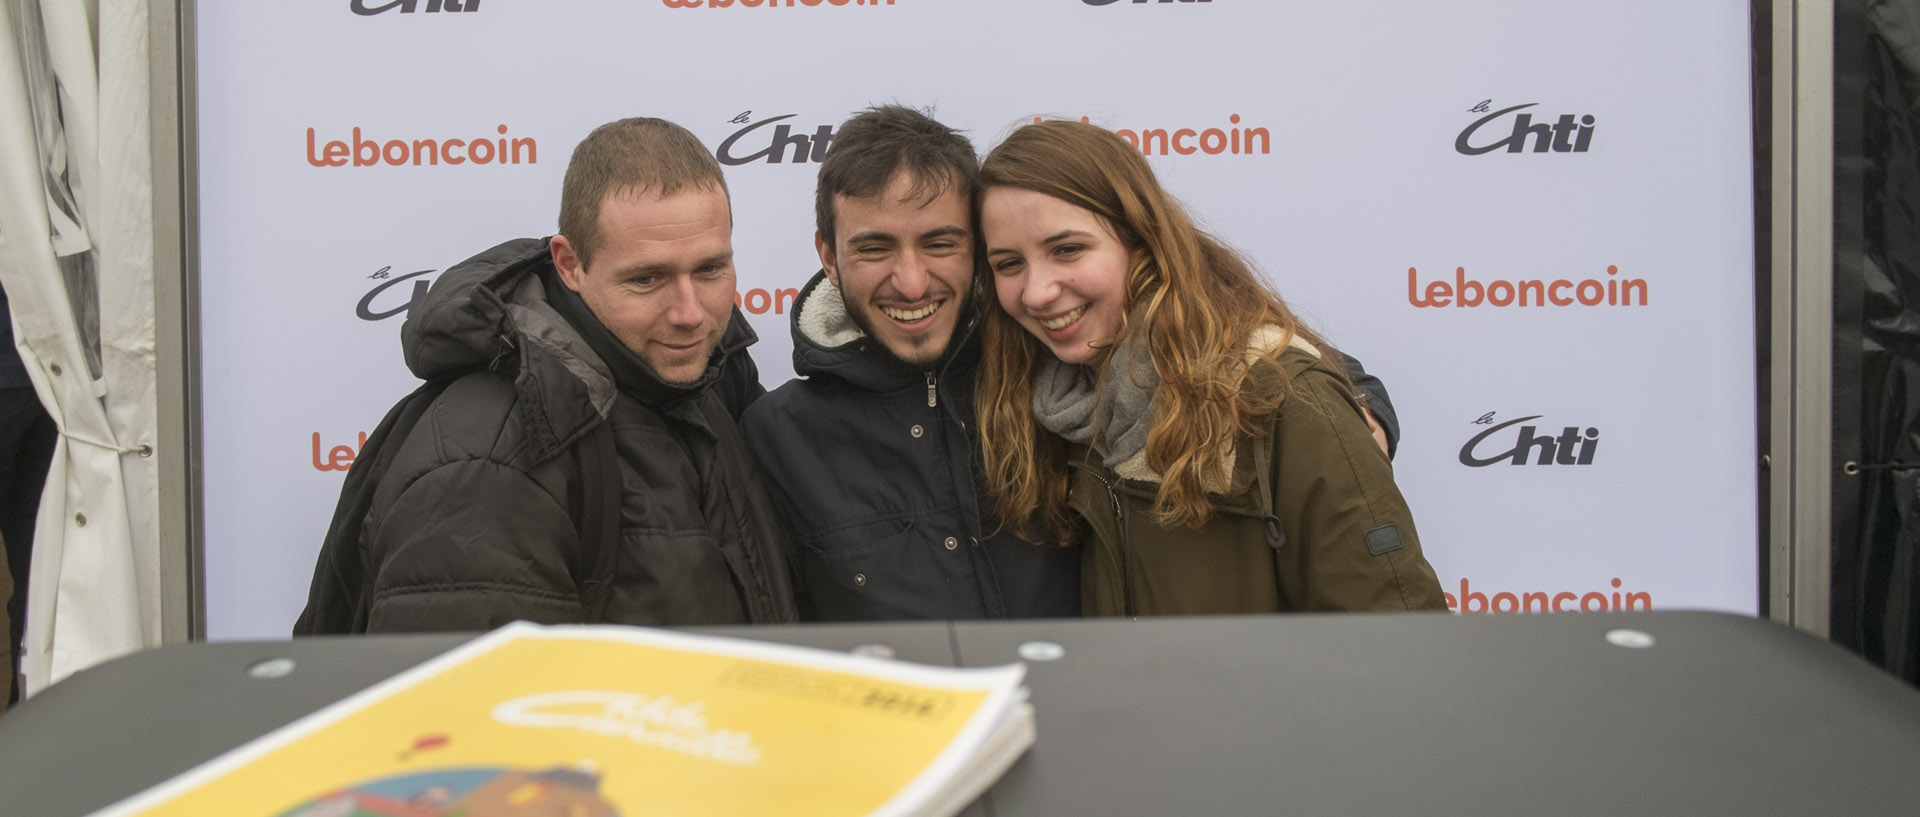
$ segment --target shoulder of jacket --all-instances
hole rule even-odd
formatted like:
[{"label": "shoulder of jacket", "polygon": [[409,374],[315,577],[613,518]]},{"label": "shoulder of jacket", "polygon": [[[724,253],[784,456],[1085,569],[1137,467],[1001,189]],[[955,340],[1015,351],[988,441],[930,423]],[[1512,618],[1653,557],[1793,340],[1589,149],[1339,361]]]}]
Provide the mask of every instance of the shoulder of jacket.
[{"label": "shoulder of jacket", "polygon": [[811,399],[804,391],[808,381],[796,378],[770,390],[748,406],[740,416],[739,425],[743,432],[750,435],[765,433],[784,433],[797,424],[796,416],[803,413],[806,405]]},{"label": "shoulder of jacket", "polygon": [[423,470],[462,460],[484,459],[530,471],[531,464],[521,398],[512,379],[502,373],[483,371],[457,377],[436,397],[397,454],[396,464],[424,466]]},{"label": "shoulder of jacket", "polygon": [[[1317,347],[1297,335],[1284,336],[1277,327],[1265,327],[1254,335],[1248,344],[1249,370],[1242,386],[1243,393],[1265,399],[1286,398],[1313,371],[1330,377],[1334,375]],[[1284,339],[1285,347],[1279,346]],[[1278,348],[1277,356],[1272,354]]]}]

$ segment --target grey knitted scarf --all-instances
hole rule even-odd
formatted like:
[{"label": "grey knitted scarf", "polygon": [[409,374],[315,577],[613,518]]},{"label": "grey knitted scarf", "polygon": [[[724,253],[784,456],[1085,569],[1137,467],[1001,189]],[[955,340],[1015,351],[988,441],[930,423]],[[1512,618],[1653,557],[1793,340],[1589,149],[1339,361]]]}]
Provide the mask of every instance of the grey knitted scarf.
[{"label": "grey knitted scarf", "polygon": [[1153,396],[1161,383],[1147,348],[1137,339],[1114,351],[1106,363],[1104,375],[1096,385],[1092,367],[1064,363],[1048,354],[1038,366],[1034,377],[1033,407],[1038,423],[1072,443],[1090,443],[1097,432],[1105,466],[1113,468],[1143,451],[1153,415]]}]

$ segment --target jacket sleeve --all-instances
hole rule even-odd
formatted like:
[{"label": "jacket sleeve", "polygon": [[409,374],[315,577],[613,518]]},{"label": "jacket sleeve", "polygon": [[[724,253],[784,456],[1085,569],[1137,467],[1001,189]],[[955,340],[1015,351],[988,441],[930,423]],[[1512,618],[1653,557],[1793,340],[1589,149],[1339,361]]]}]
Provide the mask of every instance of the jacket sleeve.
[{"label": "jacket sleeve", "polygon": [[405,487],[368,525],[369,565],[375,570],[368,622],[368,632],[487,630],[518,619],[542,623],[577,622],[584,616],[570,566],[580,546],[564,497],[556,497],[523,471],[484,459],[455,460],[432,468]]},{"label": "jacket sleeve", "polygon": [[1371,411],[1383,430],[1387,439],[1389,460],[1396,455],[1400,434],[1396,413],[1384,384],[1378,377],[1367,372],[1359,360],[1342,352],[1345,366],[1356,391],[1365,398],[1364,407]]},{"label": "jacket sleeve", "polygon": [[775,519],[786,539],[789,558],[785,560],[800,621],[821,621],[802,568],[803,555],[794,539],[811,532],[805,516],[795,510],[793,495],[796,477],[788,467],[788,446],[778,439],[783,432],[791,432],[789,402],[777,394],[764,401],[757,402],[743,413],[739,425],[741,437],[764,486],[764,494],[769,500]]},{"label": "jacket sleeve", "polygon": [[1271,444],[1274,510],[1287,536],[1276,565],[1280,587],[1291,608],[1298,611],[1446,609],[1444,598],[1433,568],[1425,560],[1409,508],[1395,484],[1390,463],[1369,434],[1358,402],[1330,372],[1314,365],[1295,378],[1275,422]]}]

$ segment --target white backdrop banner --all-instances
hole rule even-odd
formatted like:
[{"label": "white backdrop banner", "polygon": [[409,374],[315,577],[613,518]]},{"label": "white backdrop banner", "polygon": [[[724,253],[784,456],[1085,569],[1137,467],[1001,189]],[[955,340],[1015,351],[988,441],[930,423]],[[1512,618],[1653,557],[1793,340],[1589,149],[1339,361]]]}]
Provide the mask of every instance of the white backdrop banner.
[{"label": "white backdrop banner", "polygon": [[1570,6],[1503,0],[1312,3],[1265,0],[549,0],[202,0],[197,5],[201,347],[207,632],[214,639],[283,637],[302,607],[318,547],[360,438],[415,382],[402,365],[397,332],[407,310],[440,270],[506,238],[551,234],[568,153],[594,125],[624,116],[657,115],[685,125],[716,151],[733,189],[741,302],[762,340],[753,352],[770,388],[791,376],[788,312],[795,292],[815,270],[811,200],[816,167],[841,120],[875,102],[914,104],[969,132],[982,152],[1032,116],[1086,117],[1132,140],[1205,226],[1248,255],[1301,314],[1387,382],[1404,428],[1395,468],[1443,584],[1461,613],[1662,608],[1758,609],[1758,564],[1753,201],[1748,0],[1630,0]]}]

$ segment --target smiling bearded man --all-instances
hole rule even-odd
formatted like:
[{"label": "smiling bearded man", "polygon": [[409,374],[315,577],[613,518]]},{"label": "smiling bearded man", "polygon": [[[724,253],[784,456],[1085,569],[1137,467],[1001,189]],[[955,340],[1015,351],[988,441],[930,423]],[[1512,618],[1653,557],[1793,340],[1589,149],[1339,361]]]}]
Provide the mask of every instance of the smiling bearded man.
[{"label": "smiling bearded man", "polygon": [[1078,550],[1034,545],[1005,532],[984,531],[976,480],[972,385],[978,356],[972,288],[974,249],[972,209],[977,158],[967,138],[916,110],[887,105],[858,114],[837,131],[820,171],[816,197],[816,249],[823,268],[800,293],[793,319],[795,380],[761,398],[742,423],[795,547],[804,616],[824,620],[1077,616],[1078,612]]}]

